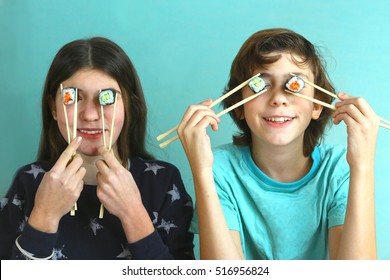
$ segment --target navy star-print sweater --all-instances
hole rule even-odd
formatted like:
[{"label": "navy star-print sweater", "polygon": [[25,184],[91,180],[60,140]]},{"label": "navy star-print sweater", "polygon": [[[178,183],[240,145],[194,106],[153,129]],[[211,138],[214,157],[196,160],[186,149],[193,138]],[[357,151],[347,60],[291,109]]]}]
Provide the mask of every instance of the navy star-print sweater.
[{"label": "navy star-print sweater", "polygon": [[22,167],[17,173],[11,187],[5,197],[1,200],[0,217],[0,259],[27,259],[15,244],[16,237],[22,249],[30,253],[37,258],[44,258],[54,253],[50,259],[193,259],[193,234],[188,231],[193,212],[192,200],[185,189],[179,171],[175,166],[166,162],[154,160],[144,160],[137,157],[130,160],[130,170],[138,187],[145,207],[155,228],[152,234],[132,244],[128,244],[120,220],[106,211],[103,219],[99,219],[100,202],[96,195],[96,186],[86,184],[77,202],[78,209],[75,216],[66,215],[61,219],[57,233],[51,234],[37,231],[28,224],[28,219],[34,205],[35,194],[45,172],[51,169],[52,165],[44,162],[36,162]]}]

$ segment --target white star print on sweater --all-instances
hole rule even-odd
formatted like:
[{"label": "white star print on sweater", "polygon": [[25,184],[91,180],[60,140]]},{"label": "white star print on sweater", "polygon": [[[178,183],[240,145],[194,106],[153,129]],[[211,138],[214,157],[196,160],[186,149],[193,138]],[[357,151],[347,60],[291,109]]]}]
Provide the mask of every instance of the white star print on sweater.
[{"label": "white star print on sweater", "polygon": [[149,171],[153,171],[154,174],[157,175],[157,171],[160,169],[166,168],[155,163],[145,163],[147,167],[144,171],[146,172]]},{"label": "white star print on sweater", "polygon": [[44,171],[41,167],[42,166],[31,164],[31,169],[27,171],[25,171],[25,173],[32,174],[33,174],[35,180],[37,178],[38,174],[43,173],[45,173],[45,169]]},{"label": "white star print on sweater", "polygon": [[106,212],[103,219],[98,218],[100,206],[100,202],[96,194],[96,186],[85,185],[77,202],[78,208],[75,216],[64,215],[60,221],[57,233],[50,234],[38,231],[29,226],[28,219],[33,208],[37,189],[46,171],[50,170],[53,165],[46,162],[37,162],[24,166],[16,175],[11,187],[5,197],[1,200],[0,223],[0,259],[24,259],[25,257],[15,245],[15,239],[20,236],[18,240],[21,247],[33,256],[40,258],[48,257],[54,252],[53,259],[193,259],[193,234],[188,231],[193,214],[192,201],[185,189],[178,169],[169,163],[155,160],[145,160],[136,156],[130,160],[130,171],[139,189],[143,203],[155,228],[155,232],[141,240],[129,245],[121,224],[118,218]]}]

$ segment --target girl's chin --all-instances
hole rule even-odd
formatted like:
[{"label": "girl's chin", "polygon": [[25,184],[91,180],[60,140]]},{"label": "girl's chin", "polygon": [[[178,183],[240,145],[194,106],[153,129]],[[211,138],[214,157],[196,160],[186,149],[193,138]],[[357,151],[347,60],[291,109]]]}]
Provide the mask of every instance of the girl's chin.
[{"label": "girl's chin", "polygon": [[90,149],[86,150],[82,149],[78,149],[78,153],[86,156],[92,157],[97,156],[99,155],[98,148],[94,149]]}]

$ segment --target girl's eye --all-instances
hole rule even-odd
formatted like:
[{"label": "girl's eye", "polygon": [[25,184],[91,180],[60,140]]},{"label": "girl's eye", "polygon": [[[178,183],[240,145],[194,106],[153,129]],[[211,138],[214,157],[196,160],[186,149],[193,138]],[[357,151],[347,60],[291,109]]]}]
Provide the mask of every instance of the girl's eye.
[{"label": "girl's eye", "polygon": [[99,94],[99,101],[100,105],[104,106],[114,104],[115,100],[115,94],[114,90],[110,89],[103,89],[105,90],[101,90]]},{"label": "girl's eye", "polygon": [[298,93],[304,88],[305,84],[305,83],[302,78],[301,78],[297,76],[293,76],[285,85],[286,89],[293,92]]},{"label": "girl's eye", "polygon": [[62,91],[62,100],[64,105],[73,105],[75,102],[76,98],[78,98],[77,90],[78,89],[73,87],[69,87],[67,88],[63,88]]},{"label": "girl's eye", "polygon": [[264,89],[268,86],[264,80],[260,77],[256,77],[252,79],[248,84],[250,88],[254,93],[258,93]]}]

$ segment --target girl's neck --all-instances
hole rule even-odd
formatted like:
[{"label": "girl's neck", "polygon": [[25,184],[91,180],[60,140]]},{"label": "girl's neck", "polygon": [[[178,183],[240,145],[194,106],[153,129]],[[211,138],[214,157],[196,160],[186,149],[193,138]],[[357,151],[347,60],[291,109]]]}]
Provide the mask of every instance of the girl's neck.
[{"label": "girl's neck", "polygon": [[103,158],[99,155],[95,156],[88,156],[84,154],[80,154],[83,159],[83,166],[86,170],[86,174],[84,178],[84,183],[88,185],[97,185],[97,180],[96,175],[98,171],[96,165],[96,161]]},{"label": "girl's neck", "polygon": [[[102,155],[89,156],[84,154],[80,154],[83,160],[83,166],[86,170],[86,174],[84,178],[84,183],[88,185],[97,185],[97,180],[96,175],[98,171],[97,167],[96,166],[96,161],[102,159]],[[119,156],[115,146],[112,148],[117,159],[119,158]]]},{"label": "girl's neck", "polygon": [[275,180],[281,182],[294,182],[304,177],[310,170],[313,162],[311,157],[305,157],[303,153],[303,149],[302,145],[294,145],[294,147],[291,145],[276,147],[274,146],[270,147],[262,145],[256,145],[252,144],[251,153],[253,159],[255,163],[266,175]]}]

